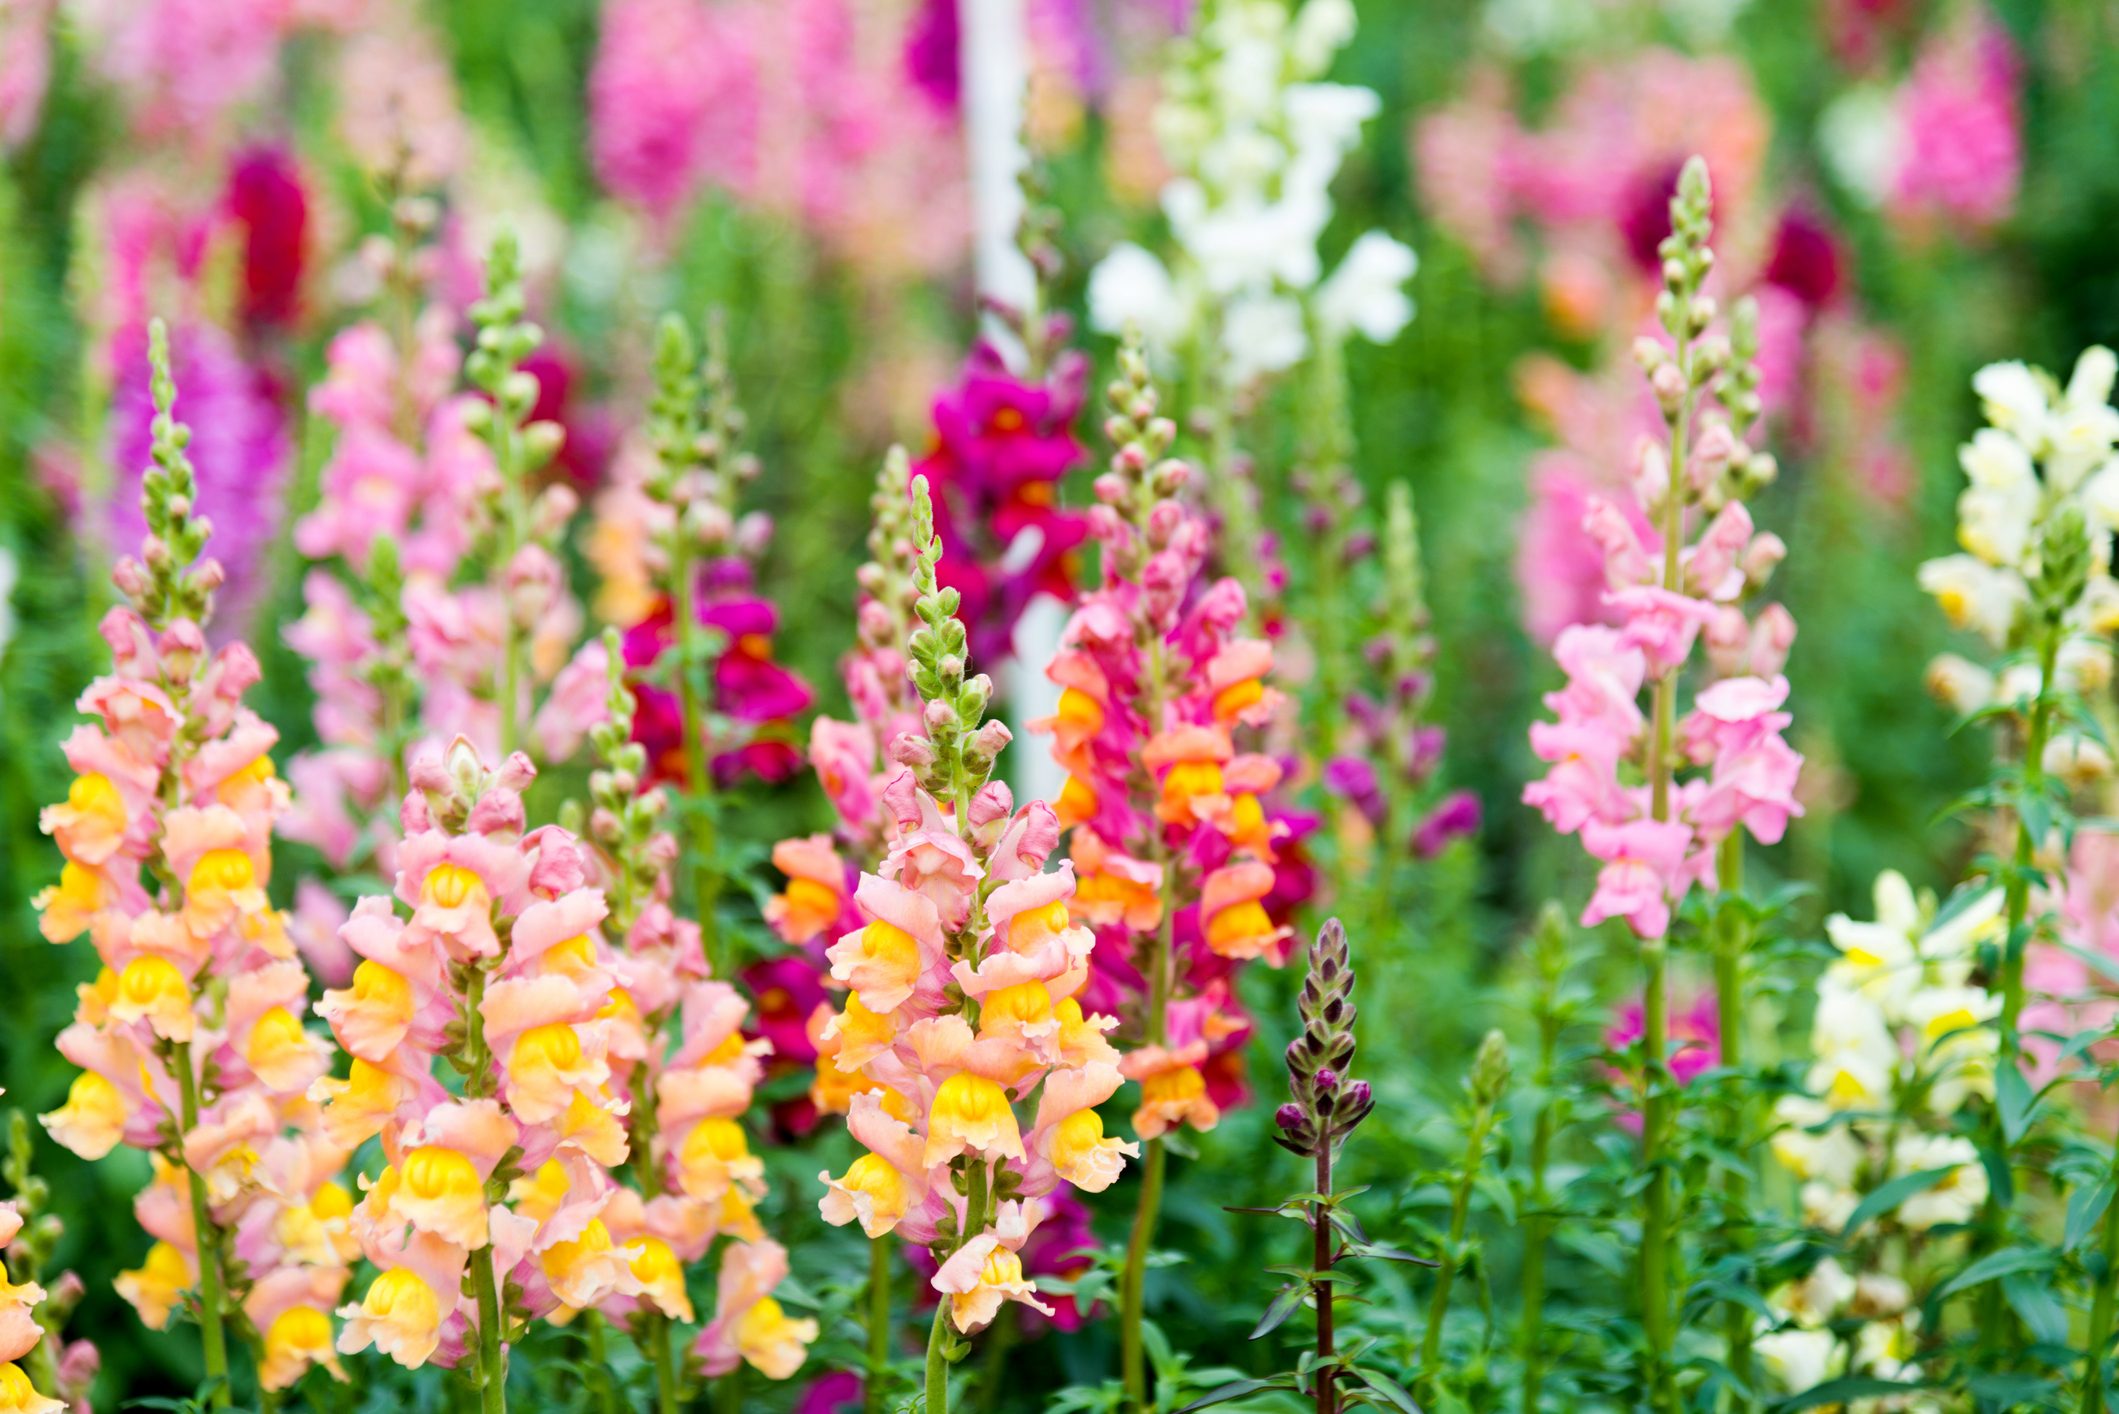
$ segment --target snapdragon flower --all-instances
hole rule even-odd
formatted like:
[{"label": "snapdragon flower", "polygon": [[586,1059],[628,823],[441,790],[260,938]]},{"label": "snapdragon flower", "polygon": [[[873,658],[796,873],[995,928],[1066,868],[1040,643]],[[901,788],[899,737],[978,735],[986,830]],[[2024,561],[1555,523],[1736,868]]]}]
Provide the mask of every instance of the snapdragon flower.
[{"label": "snapdragon flower", "polygon": [[[1957,500],[1960,553],[1924,562],[1919,579],[1955,627],[1977,631],[1996,658],[1992,668],[1949,654],[1930,664],[1929,686],[1965,714],[1990,711],[2022,763],[2025,794],[2041,800],[2035,809],[2018,802],[2013,857],[2007,877],[2006,939],[1999,976],[2001,1042],[2010,1065],[2025,1047],[2026,973],[2033,947],[2018,934],[2031,913],[2034,866],[2053,846],[2052,786],[2066,797],[2101,786],[2113,775],[2098,706],[2072,710],[2070,701],[2099,701],[2113,679],[2113,633],[2119,630],[2119,586],[2110,573],[2112,533],[2119,525],[2119,411],[2109,403],[2119,362],[2107,348],[2085,350],[2064,388],[2045,372],[2012,361],[1983,367],[1973,378],[1988,424],[1959,450],[1968,485]],[[2072,897],[2078,927],[2081,901],[2098,857],[2093,844],[2081,856],[2090,873],[2077,881],[2064,868],[2046,890],[2064,901]],[[2064,963],[2048,986],[2076,970]]]},{"label": "snapdragon flower", "polygon": [[785,1255],[764,1235],[752,1208],[764,1191],[763,1171],[740,1124],[773,1045],[742,1034],[747,1005],[731,985],[709,975],[696,924],[674,913],[669,867],[679,854],[677,840],[661,826],[669,802],[663,787],[647,783],[645,748],[631,739],[634,697],[612,655],[608,716],[591,731],[601,766],[591,775],[589,830],[606,883],[615,985],[609,1007],[614,1091],[626,1100],[632,1144],[626,1184],[615,1191],[603,1217],[613,1241],[625,1245],[640,1291],[614,1290],[598,1306],[603,1314],[626,1322],[655,1368],[659,1410],[680,1408],[680,1372],[671,1345],[671,1323],[695,1320],[683,1273],[726,1236],[722,1267],[748,1273],[742,1308],[723,1307],[696,1347],[708,1375],[723,1375],[743,1359],[774,1379],[791,1376],[815,1334],[815,1323],[786,1317],[761,1274],[785,1270]]},{"label": "snapdragon flower", "polygon": [[901,767],[884,789],[897,832],[880,869],[863,874],[855,896],[863,924],[831,945],[832,976],[850,995],[824,1031],[830,1064],[858,1081],[848,1106],[850,1131],[868,1150],[842,1175],[824,1174],[823,1216],[837,1226],[858,1222],[873,1240],[894,1232],[931,1251],[938,1266],[930,1285],[942,1297],[927,1355],[927,1407],[947,1409],[947,1364],[963,1352],[955,1336],[980,1331],[1010,1301],[1052,1314],[1024,1269],[1021,1251],[1048,1216],[1062,1183],[1093,1193],[1111,1185],[1136,1146],[1105,1135],[1096,1108],[1123,1084],[1107,1034],[1116,1019],[1086,1012],[1079,1000],[1096,936],[1070,919],[1073,867],[1043,868],[1059,841],[1058,819],[1042,801],[1015,810],[1006,785],[990,778],[1008,729],[983,717],[993,689],[985,676],[967,676],[967,636],[956,593],[937,584],[938,542],[926,483],[914,481],[919,628],[908,642],[912,678],[922,701],[922,732],[902,735],[890,747]]},{"label": "snapdragon flower", "polygon": [[57,944],[88,934],[103,963],[57,1045],[80,1068],[65,1105],[43,1118],[54,1138],[91,1161],[126,1143],[153,1156],[156,1178],[135,1204],[140,1223],[156,1239],[141,1267],[121,1275],[117,1287],[150,1327],[161,1328],[176,1305],[189,1302],[201,1326],[207,1374],[226,1380],[226,1324],[235,1319],[255,1351],[262,1387],[285,1389],[315,1363],[336,1371],[328,1319],[354,1255],[345,1235],[350,1198],[334,1181],[348,1150],[305,1096],[328,1064],[328,1045],[303,1027],[310,982],[268,897],[273,824],[289,798],[268,754],[277,734],[241,701],[260,676],[256,657],[239,641],[209,652],[204,635],[222,571],[204,552],[212,527],[196,510],[197,481],[185,451],[189,430],[176,422],[166,334],[158,321],[150,327],[154,462],[142,481],[147,537],[113,574],[128,602],[108,612],[101,627],[113,664],[80,698],[91,723],[75,728],[64,748],[77,776],[65,799],[40,817],[67,860],[58,882],[37,897],[43,933]]},{"label": "snapdragon flower", "polygon": [[[528,1321],[565,1316],[616,1294],[641,1295],[641,1240],[621,1244],[603,1219],[615,1192],[609,1171],[628,1159],[627,1104],[614,1090],[612,1058],[619,1031],[615,967],[602,931],[609,909],[579,841],[557,826],[526,831],[521,794],[536,772],[519,752],[494,770],[461,738],[446,753],[418,758],[402,811],[394,894],[361,899],[340,934],[361,961],[348,988],[327,992],[318,1008],[351,1058],[347,1076],[314,1083],[325,1130],[348,1148],[379,1136],[385,1167],[361,1183],[364,1195],[349,1225],[378,1274],[359,1301],[342,1308],[341,1353],[373,1347],[408,1368],[474,1358],[487,1409],[503,1408],[507,1349]],[[437,1063],[461,1077],[460,1093],[441,1083]]]},{"label": "snapdragon flower", "polygon": [[[1748,615],[1743,607],[1785,552],[1777,536],[1756,532],[1742,497],[1772,473],[1772,458],[1746,448],[1741,433],[1757,415],[1752,327],[1741,307],[1732,341],[1703,338],[1714,318],[1714,302],[1697,291],[1708,264],[1706,169],[1695,163],[1672,205],[1680,233],[1665,244],[1667,268],[1680,273],[1663,300],[1677,349],[1645,338],[1636,349],[1686,462],[1674,470],[1662,448],[1643,442],[1633,478],[1638,514],[1597,496],[1587,503],[1582,527],[1603,552],[1607,606],[1619,622],[1574,625],[1560,632],[1553,649],[1567,684],[1545,698],[1555,720],[1532,725],[1532,750],[1550,769],[1523,794],[1561,833],[1576,834],[1602,867],[1584,925],[1622,917],[1641,939],[1660,939],[1685,894],[1716,879],[1715,849],[1736,830],[1773,844],[1802,810],[1793,793],[1802,759],[1785,743],[1787,683],[1780,671],[1794,628],[1778,605]],[[1702,642],[1715,674],[1684,716],[1676,715],[1676,678]],[[1719,387],[1726,407],[1694,424],[1698,409]],[[1643,712],[1639,698],[1652,687],[1655,712]]]},{"label": "snapdragon flower", "polygon": [[372,855],[384,869],[394,834],[388,808],[406,787],[405,764],[422,736],[444,743],[463,731],[491,744],[496,722],[474,690],[501,636],[499,595],[484,585],[456,585],[456,572],[491,525],[498,475],[490,451],[472,426],[476,395],[455,385],[460,360],[453,319],[439,304],[423,302],[438,210],[429,199],[407,194],[392,203],[392,239],[366,251],[388,295],[391,318],[362,321],[336,335],[328,346],[324,376],[309,394],[310,411],[336,434],[320,473],[318,504],[294,524],[294,547],[313,564],[303,579],[304,612],[284,633],[308,664],[319,746],[289,763],[296,797],[280,833],[318,849],[335,868]]},{"label": "snapdragon flower", "polygon": [[[1792,1394],[1836,1375],[1856,1374],[1917,1382],[1916,1338],[1921,1317],[1909,1284],[1929,1270],[1938,1245],[1971,1223],[1989,1195],[1987,1173],[1978,1148],[1957,1124],[1968,1103],[1993,1100],[1999,1039],[1992,1026],[2002,1000],[1977,982],[1980,952],[1999,941],[2006,925],[2003,890],[1989,886],[1967,890],[1941,911],[1917,898],[1903,877],[1888,871],[1875,881],[1873,921],[1833,914],[1826,929],[1838,953],[1819,980],[1804,1089],[1777,1102],[1770,1153],[1798,1184],[1803,1222],[1829,1232],[1842,1232],[1858,1208],[1889,1183],[1914,1185],[1894,1204],[1869,1216],[1888,1235],[1905,1234],[1910,1241],[1868,1243],[1874,1266],[1851,1275],[1830,1257],[1765,1298],[1772,1319],[1761,1319],[1753,1348],[1765,1372]],[[1861,1323],[1852,1341],[1834,1334],[1851,1322]]]},{"label": "snapdragon flower", "polygon": [[1314,335],[1339,340],[1353,333],[1381,344],[1395,339],[1414,314],[1404,288],[1417,266],[1412,250],[1379,230],[1362,233],[1328,276],[1317,248],[1333,215],[1329,187],[1381,102],[1369,89],[1321,81],[1332,59],[1353,37],[1356,16],[1349,0],[1234,0],[1208,10],[1196,34],[1182,41],[1165,76],[1165,98],[1154,114],[1157,139],[1174,175],[1161,194],[1179,256],[1172,266],[1134,244],[1120,244],[1092,273],[1089,291],[1091,323],[1108,333],[1136,327],[1158,351],[1176,351],[1195,338],[1212,351],[1232,389],[1292,367],[1308,356]]},{"label": "snapdragon flower", "polygon": [[1274,656],[1269,642],[1244,636],[1247,597],[1235,579],[1204,580],[1209,535],[1205,522],[1179,498],[1192,472],[1184,462],[1164,458],[1176,431],[1164,416],[1139,343],[1121,349],[1121,373],[1109,387],[1112,468],[1097,479],[1089,528],[1102,549],[1102,583],[1083,594],[1046,674],[1063,689],[1055,714],[1030,726],[1053,735],[1053,757],[1069,774],[1055,807],[1078,881],[1069,909],[1098,939],[1085,1002],[1125,1016],[1134,1043],[1122,1062],[1123,1074],[1140,1085],[1132,1126],[1148,1147],[1147,1175],[1122,1293],[1128,1379],[1139,1379],[1139,1283],[1155,1221],[1165,1133],[1183,1127],[1212,1129],[1225,1106],[1243,1099],[1241,1048],[1253,1025],[1235,998],[1234,975],[1248,961],[1282,962],[1291,931],[1276,917],[1279,851],[1289,829],[1268,804],[1282,767],[1246,740],[1275,715],[1283,698],[1270,683]]}]

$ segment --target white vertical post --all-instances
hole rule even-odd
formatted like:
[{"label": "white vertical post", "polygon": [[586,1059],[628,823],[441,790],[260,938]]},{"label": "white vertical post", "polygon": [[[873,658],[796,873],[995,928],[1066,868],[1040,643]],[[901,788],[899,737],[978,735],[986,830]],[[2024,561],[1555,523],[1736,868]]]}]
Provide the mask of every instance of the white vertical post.
[{"label": "white vertical post", "polygon": [[[1018,180],[1029,159],[1022,140],[1028,73],[1028,48],[1023,0],[957,0],[960,26],[960,79],[974,231],[976,284],[979,295],[1027,309],[1036,293],[1034,272],[1015,241],[1024,206]],[[1067,615],[1063,604],[1041,594],[1027,606],[1016,627],[1012,656],[998,672],[1018,738],[1024,722],[1052,714],[1060,691],[1043,672],[1056,647]],[[1063,775],[1041,740],[1027,740],[1004,757],[1019,800],[1053,799],[1063,783]],[[1013,359],[1022,353],[989,318],[983,330]]]},{"label": "white vertical post", "polygon": [[957,0],[960,29],[960,78],[972,204],[978,293],[1023,307],[1035,295],[1034,274],[1015,242],[1023,205],[1017,179],[1028,161],[1022,138],[1029,61],[1023,0]]}]

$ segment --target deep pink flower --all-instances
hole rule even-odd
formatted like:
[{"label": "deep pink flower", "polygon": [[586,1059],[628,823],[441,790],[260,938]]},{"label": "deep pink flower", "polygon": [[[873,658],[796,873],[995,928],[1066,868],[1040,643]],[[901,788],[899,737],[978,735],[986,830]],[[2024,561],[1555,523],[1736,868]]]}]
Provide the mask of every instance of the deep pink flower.
[{"label": "deep pink flower", "polygon": [[[1667,1023],[1671,1050],[1668,1059],[1670,1073],[1681,1087],[1721,1064],[1720,1028],[1716,997],[1704,992],[1690,1003],[1674,1010]],[[1644,1007],[1637,997],[1619,1008],[1603,1039],[1607,1050],[1621,1053],[1638,1044],[1644,1031]],[[1637,1104],[1626,1102],[1620,1108],[1616,1121],[1627,1131],[1638,1134],[1643,1125]],[[1614,1079],[1625,1080],[1624,1073],[1615,1073]]]},{"label": "deep pink flower", "polygon": [[1805,204],[1791,205],[1783,214],[1764,273],[1764,280],[1791,292],[1809,309],[1821,309],[1831,305],[1841,290],[1844,278],[1843,258],[1836,235],[1823,218]]},{"label": "deep pink flower", "polygon": [[2006,32],[1979,8],[1967,9],[1963,22],[1925,43],[1898,101],[1897,121],[1903,146],[1889,195],[1890,209],[1903,219],[1983,229],[2007,219],[2016,204],[2023,162],[2020,103],[2021,66]]},{"label": "deep pink flower", "polygon": [[1089,534],[1086,514],[1059,506],[1058,483],[1084,459],[1084,449],[1071,428],[1081,409],[1086,366],[1077,353],[1062,355],[1049,379],[1033,384],[1011,373],[996,350],[981,342],[972,353],[957,385],[943,392],[933,404],[934,447],[912,470],[927,477],[935,498],[937,527],[946,550],[938,572],[943,585],[959,590],[973,657],[992,662],[1010,655],[1015,622],[1032,597],[1042,591],[1064,601],[1072,599],[1076,551]]},{"label": "deep pink flower", "polygon": [[240,155],[233,161],[225,201],[228,214],[243,232],[243,316],[247,324],[279,326],[291,323],[297,313],[308,247],[308,198],[297,163],[287,148],[260,145]]},{"label": "deep pink flower", "polygon": [[[713,664],[711,714],[735,727],[732,737],[707,741],[715,777],[724,784],[749,774],[773,783],[790,778],[803,764],[792,719],[810,707],[815,695],[799,676],[773,661],[771,637],[778,623],[774,607],[748,593],[748,567],[725,565],[708,571],[709,585],[717,573],[730,584],[703,597],[695,614],[700,623],[716,631],[722,647]],[[666,687],[637,678],[634,685],[638,701],[633,738],[647,747],[651,772],[661,779],[683,778],[685,733],[679,695]],[[656,664],[673,641],[670,606],[665,602],[625,632],[621,646],[625,663],[632,670]]]}]

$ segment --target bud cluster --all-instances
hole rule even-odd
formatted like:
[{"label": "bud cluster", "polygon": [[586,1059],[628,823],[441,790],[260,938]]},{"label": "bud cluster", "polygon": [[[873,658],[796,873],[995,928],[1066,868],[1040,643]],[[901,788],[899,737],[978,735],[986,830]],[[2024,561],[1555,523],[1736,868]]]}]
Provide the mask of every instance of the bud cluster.
[{"label": "bud cluster", "polygon": [[212,594],[225,579],[219,562],[201,558],[213,527],[207,517],[197,514],[198,487],[195,469],[186,452],[192,432],[173,417],[175,390],[166,325],[157,317],[149,325],[150,388],[155,410],[151,426],[151,466],[144,474],[141,486],[147,533],[138,558],[124,556],[114,570],[114,580],[150,627],[160,632],[179,619],[203,624],[210,615]]},{"label": "bud cluster", "polygon": [[1151,558],[1168,549],[1181,533],[1204,534],[1175,498],[1189,479],[1190,469],[1184,462],[1167,456],[1178,431],[1173,421],[1159,413],[1159,395],[1152,381],[1145,352],[1137,336],[1129,336],[1119,351],[1119,374],[1105,388],[1110,414],[1104,422],[1105,435],[1115,448],[1108,471],[1096,479],[1093,489],[1097,504],[1091,511],[1092,532],[1103,545],[1110,562],[1105,577],[1144,581]]},{"label": "bud cluster", "polygon": [[909,637],[911,679],[925,704],[922,715],[925,739],[907,733],[892,743],[893,757],[913,770],[918,786],[939,798],[967,802],[986,784],[998,754],[1011,737],[1004,723],[983,720],[993,692],[991,679],[983,673],[968,675],[968,637],[962,621],[956,617],[961,601],[957,589],[939,586],[936,571],[944,549],[935,530],[933,505],[925,477],[915,477],[912,488],[913,517],[912,538],[917,557],[914,582],[918,597],[913,607],[922,624]]},{"label": "bud cluster", "polygon": [[1277,1142],[1294,1153],[1328,1157],[1375,1106],[1369,1083],[1346,1076],[1357,1049],[1354,1031],[1356,1009],[1352,995],[1354,977],[1345,930],[1336,918],[1324,923],[1307,953],[1307,969],[1299,999],[1302,1032],[1287,1048],[1286,1059],[1294,1099],[1276,1112]]}]

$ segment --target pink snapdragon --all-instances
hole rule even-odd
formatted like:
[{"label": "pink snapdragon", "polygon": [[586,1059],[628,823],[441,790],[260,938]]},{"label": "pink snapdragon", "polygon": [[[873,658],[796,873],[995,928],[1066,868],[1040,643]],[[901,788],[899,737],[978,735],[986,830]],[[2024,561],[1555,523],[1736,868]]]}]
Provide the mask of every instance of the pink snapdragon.
[{"label": "pink snapdragon", "polygon": [[839,258],[876,278],[939,270],[960,256],[969,230],[960,151],[951,119],[913,92],[891,46],[874,31],[890,17],[845,0],[753,0],[727,5],[698,0],[622,0],[606,9],[589,85],[590,146],[599,178],[613,193],[644,210],[656,241],[666,246],[689,205],[706,189],[725,190],[747,205],[798,221]]},{"label": "pink snapdragon", "polygon": [[[1644,439],[1634,462],[1632,510],[1595,496],[1586,503],[1583,531],[1603,554],[1606,623],[1575,624],[1560,631],[1553,649],[1566,683],[1544,698],[1554,720],[1532,725],[1530,745],[1549,770],[1522,795],[1561,833],[1577,834],[1601,867],[1584,925],[1622,917],[1641,938],[1661,938],[1691,887],[1716,882],[1716,848],[1739,829],[1766,843],[1777,842],[1801,807],[1794,795],[1802,759],[1787,745],[1786,680],[1780,674],[1793,630],[1784,610],[1771,605],[1751,616],[1742,608],[1786,551],[1777,537],[1756,531],[1740,497],[1771,473],[1771,460],[1750,452],[1740,440],[1759,412],[1755,324],[1748,308],[1739,314],[1734,347],[1698,344],[1713,316],[1711,300],[1689,293],[1688,325],[1674,352],[1660,341],[1643,340],[1637,352],[1686,460],[1674,476],[1665,451]],[[1688,712],[1678,716],[1677,680],[1704,639],[1717,679],[1698,691]],[[1696,186],[1672,204],[1696,203],[1701,230],[1706,222],[1704,168]],[[1703,417],[1697,407],[1718,392],[1722,402]]]},{"label": "pink snapdragon", "polygon": [[[1236,580],[1203,581],[1208,528],[1178,497],[1190,468],[1158,459],[1175,430],[1156,414],[1156,396],[1136,351],[1128,349],[1127,380],[1112,393],[1119,452],[1099,482],[1088,525],[1103,550],[1103,583],[1083,595],[1047,673],[1063,689],[1055,715],[1032,726],[1053,736],[1053,755],[1069,774],[1055,807],[1080,880],[1071,911],[1099,937],[1090,994],[1132,1019],[1141,1047],[1126,1058],[1126,1074],[1142,1085],[1135,1130],[1149,1139],[1180,1123],[1211,1129],[1220,1112],[1206,1080],[1209,1061],[1235,1054],[1251,1027],[1233,996],[1232,973],[1246,961],[1281,962],[1290,932],[1266,907],[1275,892],[1277,848],[1288,828],[1267,805],[1282,776],[1278,762],[1247,741],[1276,712],[1281,694],[1268,683],[1274,659],[1269,644],[1243,635],[1246,597]],[[1160,936],[1167,911],[1172,942],[1187,941],[1166,953]]]},{"label": "pink snapdragon", "polygon": [[1886,198],[1891,215],[1913,226],[1952,225],[1979,232],[2005,221],[2014,210],[2022,177],[2021,63],[2005,30],[1979,6],[1967,8],[1962,22],[1925,42],[1897,99],[1894,120],[1898,149]]}]

